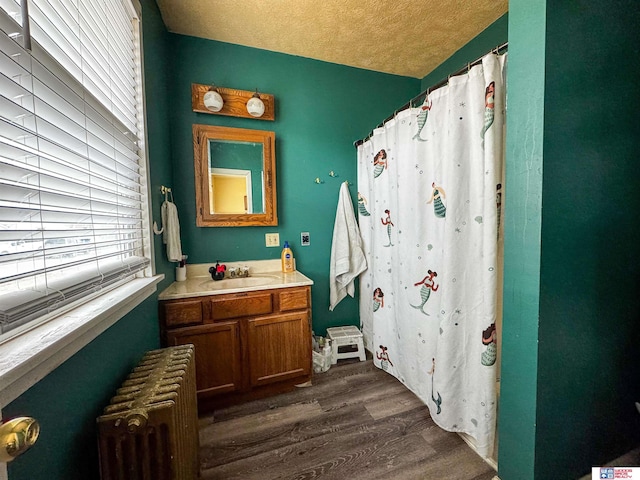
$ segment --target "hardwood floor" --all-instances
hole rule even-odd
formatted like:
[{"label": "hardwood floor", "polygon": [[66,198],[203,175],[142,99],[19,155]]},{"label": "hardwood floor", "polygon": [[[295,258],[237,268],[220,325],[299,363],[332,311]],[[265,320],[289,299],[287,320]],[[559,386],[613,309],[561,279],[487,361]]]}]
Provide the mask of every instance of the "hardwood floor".
[{"label": "hardwood floor", "polygon": [[446,432],[434,424],[425,405],[392,376],[374,367],[371,361],[346,360],[333,367],[328,372],[314,375],[313,386],[298,388],[293,392],[220,410],[200,418],[201,476],[202,480],[269,480],[274,479],[379,480],[491,480],[496,473],[455,433]]}]

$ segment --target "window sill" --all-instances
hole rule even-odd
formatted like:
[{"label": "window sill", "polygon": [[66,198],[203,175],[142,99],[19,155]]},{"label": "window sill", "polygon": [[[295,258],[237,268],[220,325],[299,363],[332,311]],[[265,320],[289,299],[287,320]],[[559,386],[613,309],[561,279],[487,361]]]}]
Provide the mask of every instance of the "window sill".
[{"label": "window sill", "polygon": [[136,279],[112,290],[107,293],[14,338],[0,345],[0,409],[14,400],[132,310],[157,290],[157,284],[164,278],[163,274],[152,277]]}]

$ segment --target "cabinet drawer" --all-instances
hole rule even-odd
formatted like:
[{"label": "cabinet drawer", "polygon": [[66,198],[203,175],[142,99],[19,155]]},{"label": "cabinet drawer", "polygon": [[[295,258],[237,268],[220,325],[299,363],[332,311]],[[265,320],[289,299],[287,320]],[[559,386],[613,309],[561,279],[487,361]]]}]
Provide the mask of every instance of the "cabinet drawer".
[{"label": "cabinet drawer", "polygon": [[309,289],[303,288],[293,289],[291,288],[278,292],[279,306],[279,311],[289,311],[309,308]]},{"label": "cabinet drawer", "polygon": [[203,318],[202,303],[200,300],[194,300],[190,301],[182,301],[173,303],[164,303],[162,307],[164,311],[165,325],[168,327],[201,323]]},{"label": "cabinet drawer", "polygon": [[222,320],[232,318],[267,314],[271,313],[273,309],[271,293],[251,294],[242,293],[231,296],[224,295],[218,298],[214,297],[210,298],[211,320]]}]

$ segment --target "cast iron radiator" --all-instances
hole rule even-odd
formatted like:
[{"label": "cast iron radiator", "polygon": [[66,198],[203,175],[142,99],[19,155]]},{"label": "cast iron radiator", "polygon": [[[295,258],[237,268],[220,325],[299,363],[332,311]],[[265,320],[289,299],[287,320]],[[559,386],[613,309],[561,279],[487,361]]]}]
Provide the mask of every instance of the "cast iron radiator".
[{"label": "cast iron radiator", "polygon": [[193,480],[199,477],[199,448],[195,369],[195,354],[193,345],[183,345],[147,352],[139,364],[130,374],[97,421],[101,480]]}]

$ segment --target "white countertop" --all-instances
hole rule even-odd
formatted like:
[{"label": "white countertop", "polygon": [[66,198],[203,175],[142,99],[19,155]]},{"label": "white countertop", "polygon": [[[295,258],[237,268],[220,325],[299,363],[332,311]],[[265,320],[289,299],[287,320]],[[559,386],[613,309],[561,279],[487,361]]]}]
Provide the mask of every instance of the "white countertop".
[{"label": "white countertop", "polygon": [[312,285],[313,281],[298,271],[290,273],[281,273],[281,260],[255,260],[257,261],[233,262],[219,262],[226,265],[228,269],[232,267],[249,267],[250,276],[243,278],[228,278],[218,281],[213,281],[208,270],[215,263],[187,265],[187,280],[174,282],[159,295],[159,300],[169,300],[195,297],[273,289]]}]

